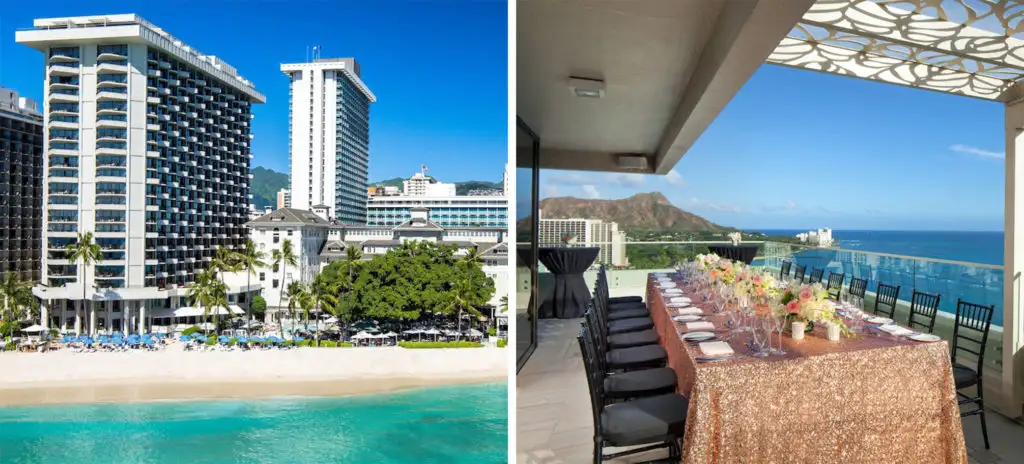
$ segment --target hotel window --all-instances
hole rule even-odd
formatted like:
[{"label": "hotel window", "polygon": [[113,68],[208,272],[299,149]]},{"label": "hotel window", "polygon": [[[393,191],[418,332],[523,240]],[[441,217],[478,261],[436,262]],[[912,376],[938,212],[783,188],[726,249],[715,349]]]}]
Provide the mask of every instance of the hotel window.
[{"label": "hotel window", "polygon": [[265,274],[266,273],[262,272],[260,273],[259,274],[259,279],[261,282],[265,281]]},{"label": "hotel window", "polygon": [[272,288],[278,288],[279,284],[279,281],[276,279],[275,278],[272,282]]}]

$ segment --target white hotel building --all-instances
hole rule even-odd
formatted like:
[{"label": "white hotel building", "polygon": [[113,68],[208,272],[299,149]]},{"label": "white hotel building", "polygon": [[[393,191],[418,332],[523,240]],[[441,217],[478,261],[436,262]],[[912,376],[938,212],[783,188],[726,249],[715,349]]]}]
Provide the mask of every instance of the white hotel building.
[{"label": "white hotel building", "polygon": [[366,217],[369,153],[369,110],[376,97],[361,80],[359,64],[352,58],[320,59],[308,63],[282,64],[280,70],[290,77],[290,207],[307,211],[318,205],[327,205],[341,223],[364,224]]},{"label": "white hotel building", "polygon": [[394,227],[413,219],[413,209],[426,207],[430,212],[430,220],[443,228],[489,228],[508,229],[508,194],[494,195],[456,195],[456,184],[438,182],[421,172],[415,174],[403,183],[403,194],[397,195],[387,193],[370,196],[366,206],[366,225],[376,227]]},{"label": "white hotel building", "polygon": [[[264,96],[230,66],[214,56],[201,53],[134,14],[37,19],[32,30],[16,31],[16,41],[44,53],[44,221],[42,285],[34,293],[43,300],[43,324],[49,323],[48,311],[63,328],[80,327],[71,303],[85,299],[88,323],[82,330],[146,331],[154,318],[163,318],[185,306],[186,285],[210,262],[218,245],[237,250],[244,242],[250,194],[250,134],[251,104],[265,102]],[[102,261],[86,268],[68,261],[63,248],[83,232],[94,232],[103,253]],[[259,289],[230,285],[233,294]]]}]

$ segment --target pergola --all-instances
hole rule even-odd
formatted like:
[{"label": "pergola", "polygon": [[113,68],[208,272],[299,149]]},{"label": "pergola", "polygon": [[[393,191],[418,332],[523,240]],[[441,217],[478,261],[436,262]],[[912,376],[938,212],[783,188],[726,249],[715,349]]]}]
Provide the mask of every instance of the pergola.
[{"label": "pergola", "polygon": [[[764,62],[1004,103],[1006,135],[1005,172],[1005,230],[1002,379],[990,404],[1011,417],[1021,417],[1024,400],[1024,315],[1022,311],[1020,271],[1024,271],[1024,210],[1024,182],[1019,190],[1015,180],[1024,179],[1024,163],[1017,164],[1016,149],[1024,153],[1024,92],[1018,82],[1024,74],[1024,4],[1009,0],[668,0],[637,2],[542,2],[519,0],[517,7],[517,113],[539,139],[538,168],[667,174],[749,78]],[[519,155],[519,167],[533,167],[532,157]]]}]

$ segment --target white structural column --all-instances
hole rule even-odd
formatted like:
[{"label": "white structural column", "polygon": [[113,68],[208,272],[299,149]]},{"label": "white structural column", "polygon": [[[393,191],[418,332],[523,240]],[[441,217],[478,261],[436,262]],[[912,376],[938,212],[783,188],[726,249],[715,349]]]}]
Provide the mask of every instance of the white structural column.
[{"label": "white structural column", "polygon": [[142,334],[146,333],[146,313],[145,302],[139,302],[138,319],[138,333]]},{"label": "white structural column", "polygon": [[[1003,412],[1011,417],[1021,417],[1024,398],[1024,353],[1022,349],[1022,324],[1021,273],[1024,269],[1024,100],[1006,104],[1005,113],[1006,147],[1005,162],[1004,265],[1003,326],[1003,372],[1001,384]],[[1023,160],[1016,160],[1017,151],[1021,153]],[[1020,188],[1015,184],[1019,180],[1023,181]],[[999,407],[999,403],[993,402],[992,406]]]},{"label": "white structural column", "polygon": [[48,331],[49,327],[49,320],[48,301],[43,299],[40,303],[40,322],[42,327]]}]

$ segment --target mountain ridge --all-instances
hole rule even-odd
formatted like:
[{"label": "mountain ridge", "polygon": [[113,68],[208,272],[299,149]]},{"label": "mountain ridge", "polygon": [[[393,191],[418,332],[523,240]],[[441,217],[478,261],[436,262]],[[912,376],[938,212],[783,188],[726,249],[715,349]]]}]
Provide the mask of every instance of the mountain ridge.
[{"label": "mountain ridge", "polygon": [[[638,193],[630,197],[612,200],[598,199],[585,199],[573,197],[549,197],[540,201],[539,208],[543,219],[568,219],[573,218],[596,219],[618,223],[620,230],[667,230],[690,231],[723,231],[732,229],[714,223],[704,218],[684,210],[674,205],[660,192]],[[527,221],[528,217],[519,222]]]}]

